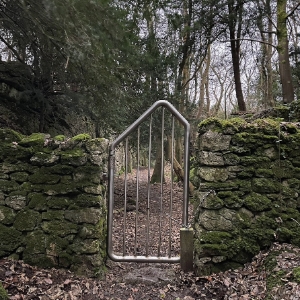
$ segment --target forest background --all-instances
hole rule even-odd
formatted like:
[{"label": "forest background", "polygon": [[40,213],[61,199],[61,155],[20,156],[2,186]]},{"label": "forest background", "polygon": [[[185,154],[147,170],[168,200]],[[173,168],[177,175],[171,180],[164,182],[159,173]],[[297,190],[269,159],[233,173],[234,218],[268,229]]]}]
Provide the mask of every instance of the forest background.
[{"label": "forest background", "polygon": [[[211,115],[226,118],[238,112],[255,112],[280,104],[289,103],[300,97],[300,1],[293,0],[125,0],[0,0],[0,47],[1,51],[0,72],[0,105],[13,111],[21,107],[23,113],[34,113],[37,119],[35,131],[44,132],[48,122],[57,120],[59,111],[86,117],[97,125],[91,135],[106,137],[121,132],[158,99],[169,100],[193,125]],[[10,119],[3,114],[0,118],[1,127],[9,126]],[[28,126],[19,126],[23,134],[30,134]],[[70,126],[62,114],[58,120],[65,126]]]}]

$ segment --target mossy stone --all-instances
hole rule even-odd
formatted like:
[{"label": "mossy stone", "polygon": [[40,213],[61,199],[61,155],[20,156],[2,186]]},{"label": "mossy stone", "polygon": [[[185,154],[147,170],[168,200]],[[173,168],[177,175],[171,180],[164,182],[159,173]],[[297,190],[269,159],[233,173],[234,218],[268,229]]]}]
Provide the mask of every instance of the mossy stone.
[{"label": "mossy stone", "polygon": [[69,254],[65,252],[61,252],[60,254],[59,252],[58,259],[59,267],[66,268],[70,268],[74,263],[74,256],[71,254]]},{"label": "mossy stone", "polygon": [[222,200],[217,195],[213,193],[209,193],[208,195],[205,195],[201,202],[201,207],[208,209],[218,209],[222,208],[224,204]]},{"label": "mossy stone", "polygon": [[73,241],[72,245],[70,245],[70,250],[71,248],[73,252],[79,254],[95,254],[99,252],[100,244],[99,240],[95,239],[87,239],[83,240],[79,239],[75,239],[77,240]]},{"label": "mossy stone", "polygon": [[230,231],[234,228],[233,223],[236,217],[236,212],[232,210],[230,210],[226,208],[223,208],[219,210],[205,210],[199,217],[199,222],[206,230],[211,231],[209,230],[224,231]]},{"label": "mossy stone", "polygon": [[32,210],[26,210],[19,212],[16,216],[14,224],[14,228],[20,231],[30,231],[34,230],[39,223],[41,219],[39,212]]},{"label": "mossy stone", "polygon": [[74,167],[69,165],[64,165],[58,164],[47,168],[47,171],[52,174],[69,175],[73,173],[75,169]]},{"label": "mossy stone", "polygon": [[271,166],[272,170],[275,177],[280,179],[287,178],[293,178],[295,173],[294,170],[293,166],[291,162],[287,160],[278,160],[271,164]]},{"label": "mossy stone", "polygon": [[239,156],[233,153],[225,153],[223,156],[224,160],[224,164],[227,165],[236,165],[238,164],[240,160]]},{"label": "mossy stone", "polygon": [[230,233],[222,231],[209,231],[204,233],[200,236],[202,244],[203,243],[220,244],[224,244],[227,240],[232,238],[232,236]]},{"label": "mossy stone", "polygon": [[24,208],[26,206],[27,202],[27,193],[23,191],[14,191],[16,192],[11,192],[5,201],[6,205],[15,210],[20,210]]},{"label": "mossy stone", "polygon": [[79,193],[79,192],[76,185],[73,183],[65,183],[63,184],[59,182],[59,183],[51,185],[52,184],[38,184],[34,185],[34,189],[32,190],[39,192],[43,192],[48,195],[50,196],[57,195],[63,195],[70,194]]},{"label": "mossy stone", "polygon": [[228,208],[238,208],[242,207],[242,206],[244,202],[242,197],[238,195],[238,192],[237,194],[233,194],[229,197],[224,198],[223,201],[224,206]]},{"label": "mossy stone", "polygon": [[28,178],[29,174],[26,172],[14,172],[16,173],[11,173],[10,175],[10,179],[14,180],[12,181],[21,182],[25,182]]},{"label": "mossy stone", "polygon": [[91,139],[91,136],[89,134],[83,133],[84,134],[79,134],[71,138],[72,141],[79,142],[85,141]]},{"label": "mossy stone", "polygon": [[227,168],[219,168],[205,167],[201,167],[198,174],[199,174],[200,177],[206,181],[213,182],[223,182],[227,180],[229,175]]},{"label": "mossy stone", "polygon": [[63,135],[58,135],[53,138],[54,140],[55,141],[62,142],[66,140],[66,137]]},{"label": "mossy stone", "polygon": [[53,153],[40,152],[36,152],[31,158],[30,161],[33,165],[42,166],[51,166],[58,162],[60,158],[59,156]]},{"label": "mossy stone", "polygon": [[105,154],[108,153],[108,148],[109,142],[107,139],[103,138],[97,138],[95,139],[90,139],[86,141],[85,145],[86,149],[90,152],[95,152],[95,151],[101,154]]},{"label": "mossy stone", "polygon": [[49,221],[46,221],[42,222],[41,226],[44,232],[48,234],[54,234],[61,237],[64,237],[71,234],[76,234],[78,231],[78,226],[75,224],[67,221],[59,220],[53,220]]},{"label": "mossy stone", "polygon": [[0,130],[0,140],[5,142],[6,143],[15,142],[19,142],[24,136],[21,134],[11,129],[7,128],[3,129],[2,127]]},{"label": "mossy stone", "polygon": [[96,184],[100,184],[101,180],[101,179],[100,175],[103,170],[103,168],[98,166],[82,166],[77,168],[73,174],[73,178],[75,182],[78,182],[82,184],[82,183],[86,185],[87,184],[95,183]]},{"label": "mossy stone", "polygon": [[255,171],[255,175],[258,177],[267,178],[265,177],[269,178],[267,177],[273,177],[274,175],[273,171],[270,169],[256,169]]},{"label": "mossy stone", "polygon": [[87,160],[87,154],[81,149],[72,149],[74,150],[69,150],[62,152],[61,153],[61,160],[62,164],[70,165],[75,166],[81,166],[86,164]]},{"label": "mossy stone", "polygon": [[254,212],[258,212],[266,210],[271,208],[272,207],[272,203],[270,199],[267,197],[263,195],[256,193],[253,192],[244,198],[244,205],[250,210]]},{"label": "mossy stone", "polygon": [[61,196],[52,196],[48,198],[48,207],[52,209],[61,209],[63,210],[69,207],[72,202],[73,204],[73,200],[67,197]]},{"label": "mossy stone", "polygon": [[37,211],[45,211],[47,210],[47,206],[48,196],[47,196],[42,193],[30,193],[28,196],[29,204],[28,202],[28,207],[29,209],[33,209]]},{"label": "mossy stone", "polygon": [[103,236],[102,227],[101,225],[97,226],[89,224],[84,224],[80,230],[79,235],[80,238],[85,239],[89,238],[90,239],[99,239]]},{"label": "mossy stone", "polygon": [[19,186],[19,185],[16,181],[12,180],[1,180],[0,178],[0,190],[4,192],[10,192],[18,190]]},{"label": "mossy stone", "polygon": [[26,147],[43,147],[44,145],[45,140],[46,136],[44,133],[34,133],[29,136],[23,137],[22,140],[19,141],[19,145]]},{"label": "mossy stone", "polygon": [[84,209],[76,210],[71,210],[65,211],[65,219],[71,221],[72,223],[79,224],[85,223],[90,224],[97,224],[103,215],[101,209],[89,208],[82,208]]},{"label": "mossy stone", "polygon": [[0,249],[8,254],[12,253],[13,252],[21,245],[22,241],[22,236],[21,232],[12,227],[8,227],[1,224],[0,225]]},{"label": "mossy stone", "polygon": [[270,167],[271,161],[268,157],[258,156],[243,156],[245,157],[241,157],[240,160],[241,165],[253,167],[258,169],[259,168],[266,168]]},{"label": "mossy stone", "polygon": [[48,210],[50,211],[46,211],[42,213],[42,220],[63,220],[64,218],[64,211],[62,210]]},{"label": "mossy stone", "polygon": [[232,134],[239,130],[239,128],[244,126],[246,123],[245,119],[239,118],[234,118],[226,120],[221,119],[214,117],[210,118],[208,118],[201,122],[198,126],[198,131],[200,134],[208,131],[209,130],[220,132],[226,132],[226,134]]},{"label": "mossy stone", "polygon": [[28,180],[33,184],[45,184],[43,183],[51,184],[55,184],[59,182],[61,178],[62,177],[58,175],[48,174],[43,172],[43,170],[39,170],[39,171],[29,176]]},{"label": "mossy stone", "polygon": [[9,225],[13,224],[14,221],[16,216],[15,210],[5,206],[0,206],[0,222],[5,225]]},{"label": "mossy stone", "polygon": [[102,196],[98,195],[84,194],[80,194],[74,199],[73,203],[79,207],[99,207],[104,205],[104,200]]},{"label": "mossy stone", "polygon": [[281,186],[280,188],[280,183],[277,181],[272,179],[262,178],[254,178],[252,181],[252,183],[253,191],[257,193],[276,193],[280,192]]}]

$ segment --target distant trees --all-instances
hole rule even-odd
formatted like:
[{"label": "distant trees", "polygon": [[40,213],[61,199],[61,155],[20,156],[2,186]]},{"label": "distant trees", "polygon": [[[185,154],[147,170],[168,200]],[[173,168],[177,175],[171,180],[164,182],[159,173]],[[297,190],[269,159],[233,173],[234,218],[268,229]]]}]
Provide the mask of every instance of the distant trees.
[{"label": "distant trees", "polygon": [[[214,114],[227,116],[231,110],[244,110],[273,106],[277,102],[289,103],[294,100],[295,92],[299,93],[299,73],[296,68],[299,64],[299,1],[291,0],[264,1],[260,0],[205,0],[201,1],[189,0],[93,0],[78,1],[66,0],[51,0],[47,1],[35,0],[0,0],[0,47],[2,51],[2,63],[11,60],[25,66],[31,75],[34,86],[28,93],[40,112],[40,131],[43,127],[43,115],[47,113],[47,103],[59,94],[71,96],[73,109],[92,115],[114,131],[121,131],[157,99],[166,99],[172,102],[190,121]],[[178,139],[178,150],[181,143]]]}]

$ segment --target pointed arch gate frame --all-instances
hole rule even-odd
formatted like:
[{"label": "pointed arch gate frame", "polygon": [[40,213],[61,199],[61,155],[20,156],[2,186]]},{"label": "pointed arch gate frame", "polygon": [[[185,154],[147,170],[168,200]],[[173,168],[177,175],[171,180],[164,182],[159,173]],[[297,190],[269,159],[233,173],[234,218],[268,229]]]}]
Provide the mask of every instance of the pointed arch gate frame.
[{"label": "pointed arch gate frame", "polygon": [[[165,100],[157,101],[147,110],[119,136],[111,143],[109,151],[108,187],[108,220],[107,233],[108,239],[107,252],[110,259],[114,261],[123,262],[135,262],[158,263],[180,263],[182,270],[188,272],[193,270],[193,231],[188,222],[189,190],[189,155],[190,133],[190,125],[186,119],[180,114],[172,104]],[[174,118],[184,127],[184,156],[183,160],[184,168],[182,213],[182,227],[177,229],[180,230],[180,256],[172,257],[169,250],[169,256],[160,256],[160,249],[157,256],[148,255],[148,248],[146,248],[146,255],[127,255],[125,251],[125,241],[126,207],[127,203],[126,196],[126,178],[125,182],[124,221],[123,236],[123,254],[120,255],[113,252],[113,221],[114,199],[115,156],[116,147],[125,140],[125,175],[126,171],[128,150],[127,140],[128,136],[140,126],[148,117],[152,117],[152,113],[160,107],[163,107],[162,120],[162,133],[164,130],[164,107],[172,114],[173,123],[172,126],[172,150],[171,169],[173,169],[174,149],[173,150],[174,132]],[[151,149],[151,135],[152,125],[150,120],[149,159],[150,161]],[[137,194],[136,205],[138,205],[138,196]],[[149,208],[149,198],[148,200],[148,210]],[[162,152],[163,150],[163,141],[162,143]],[[138,213],[138,209],[137,207],[136,213]]]}]

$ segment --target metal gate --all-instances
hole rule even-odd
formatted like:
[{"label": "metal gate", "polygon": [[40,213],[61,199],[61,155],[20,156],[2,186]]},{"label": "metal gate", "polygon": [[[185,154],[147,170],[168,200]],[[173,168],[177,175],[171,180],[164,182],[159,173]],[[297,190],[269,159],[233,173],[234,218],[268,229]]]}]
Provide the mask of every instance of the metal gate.
[{"label": "metal gate", "polygon": [[[109,199],[108,210],[108,255],[113,261],[140,262],[160,262],[173,263],[180,262],[183,271],[191,271],[193,262],[193,232],[188,223],[189,177],[189,154],[190,126],[186,119],[167,101],[161,100],[156,102],[141,116],[119,136],[113,141],[110,147],[109,170],[109,186],[108,195]],[[183,163],[183,180],[182,201],[180,209],[182,213],[182,223],[174,229],[180,236],[180,253],[172,253],[174,222],[173,192],[175,151],[175,130],[177,137],[180,130],[184,136]],[[155,150],[160,167],[160,181],[155,185],[150,182]],[[164,191],[165,185],[165,170],[168,166],[169,174],[169,194],[165,195]],[[117,200],[115,187],[117,179],[123,188]],[[129,191],[129,176],[134,172],[130,180],[134,180],[135,188]],[[154,188],[158,189],[159,199],[153,199],[152,192]],[[169,161],[165,160],[166,144],[168,146]],[[158,217],[153,222],[152,215],[153,210],[157,212]],[[147,174],[146,179],[142,186],[141,177],[143,173]],[[115,244],[119,244],[118,249],[113,248]],[[135,159],[131,158],[134,151]],[[141,212],[141,207],[146,208]],[[158,120],[159,126],[155,124]],[[115,216],[119,217],[117,222]],[[161,226],[166,223],[166,227]]]}]

